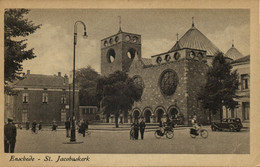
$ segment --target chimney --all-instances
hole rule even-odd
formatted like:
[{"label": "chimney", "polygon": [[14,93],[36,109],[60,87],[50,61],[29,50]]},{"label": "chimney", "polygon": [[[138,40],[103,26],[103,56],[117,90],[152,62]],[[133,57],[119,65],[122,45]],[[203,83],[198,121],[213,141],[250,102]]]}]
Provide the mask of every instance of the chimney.
[{"label": "chimney", "polygon": [[61,77],[61,72],[58,72],[58,76]]},{"label": "chimney", "polygon": [[27,75],[30,75],[30,70],[27,70]]}]

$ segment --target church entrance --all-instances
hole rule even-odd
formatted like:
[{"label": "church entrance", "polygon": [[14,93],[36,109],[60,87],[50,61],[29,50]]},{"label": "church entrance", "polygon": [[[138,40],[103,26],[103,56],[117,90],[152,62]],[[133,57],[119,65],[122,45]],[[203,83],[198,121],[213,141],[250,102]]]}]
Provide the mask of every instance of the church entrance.
[{"label": "church entrance", "polygon": [[110,114],[106,114],[106,123],[109,123]]},{"label": "church entrance", "polygon": [[136,119],[137,121],[140,115],[140,112],[138,110],[134,110],[133,114],[134,118],[134,122]]},{"label": "church entrance", "polygon": [[157,122],[160,122],[162,119],[164,112],[162,109],[158,109],[157,112]]},{"label": "church entrance", "polygon": [[145,121],[146,123],[150,123],[151,121],[150,122],[151,112],[148,108],[146,111],[145,109],[144,118],[145,116]]},{"label": "church entrance", "polygon": [[169,116],[170,114],[170,118],[174,119],[177,118],[178,110],[176,108],[172,108],[171,110],[170,108]]}]

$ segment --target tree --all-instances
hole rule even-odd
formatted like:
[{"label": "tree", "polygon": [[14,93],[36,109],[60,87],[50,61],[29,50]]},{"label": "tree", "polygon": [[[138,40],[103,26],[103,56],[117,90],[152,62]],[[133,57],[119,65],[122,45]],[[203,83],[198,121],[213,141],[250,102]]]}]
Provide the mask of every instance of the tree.
[{"label": "tree", "polygon": [[92,68],[89,66],[85,67],[87,68],[81,68],[75,71],[75,83],[80,86],[79,95],[79,101],[80,105],[89,105],[98,106],[99,104],[98,100],[97,99],[96,89],[97,85],[97,81],[100,75]]},{"label": "tree", "polygon": [[232,67],[230,63],[226,61],[225,57],[224,57],[223,53],[217,53],[212,63],[212,65],[209,69],[207,75],[207,81],[205,87],[202,88],[200,93],[198,94],[199,100],[202,100],[203,108],[209,110],[209,115],[210,121],[211,123],[211,114],[216,114],[218,110],[219,111],[220,117],[220,119],[222,119],[223,111],[223,106],[224,106],[228,109],[233,110],[239,104],[233,99],[239,97],[235,94],[239,84],[237,71],[231,71]]},{"label": "tree", "polygon": [[117,71],[107,76],[109,77],[101,77],[98,81],[97,88],[98,98],[101,102],[101,107],[103,108],[104,114],[114,114],[115,116],[115,124],[117,128],[118,126],[118,118],[121,113],[125,113],[132,109],[134,102],[141,101],[142,89],[135,84],[132,78],[128,76],[126,72],[118,71]]},{"label": "tree", "polygon": [[30,21],[23,16],[26,14],[28,14],[29,10],[27,9],[7,9],[5,10],[4,19],[4,75],[5,91],[9,91],[7,84],[12,81],[16,79],[22,79],[22,69],[23,71],[22,62],[25,60],[32,59],[36,57],[34,53],[33,54],[33,49],[26,50],[27,46],[27,45],[26,41],[28,40],[23,38],[35,32],[41,25],[35,25]]}]

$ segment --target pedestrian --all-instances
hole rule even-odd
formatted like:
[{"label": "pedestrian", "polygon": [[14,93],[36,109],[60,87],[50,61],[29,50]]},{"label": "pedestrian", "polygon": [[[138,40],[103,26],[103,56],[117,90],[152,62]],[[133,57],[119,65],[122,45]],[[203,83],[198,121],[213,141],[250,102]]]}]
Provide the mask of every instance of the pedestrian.
[{"label": "pedestrian", "polygon": [[31,129],[35,134],[36,132],[36,128],[37,124],[35,119],[32,124],[32,129]]},{"label": "pedestrian", "polygon": [[17,131],[16,127],[13,123],[13,119],[12,118],[8,118],[8,125],[7,123],[4,127],[4,145],[5,153],[9,153],[10,150],[10,153],[14,153],[15,146],[16,140]]},{"label": "pedestrian", "polygon": [[138,140],[139,128],[139,124],[137,119],[136,118],[134,125],[134,139],[137,140]]},{"label": "pedestrian", "polygon": [[43,129],[42,128],[42,121],[40,121],[39,124],[39,130]]},{"label": "pedestrian", "polygon": [[69,134],[71,126],[70,123],[70,119],[69,117],[65,123],[66,135],[66,137],[70,137],[70,134]]},{"label": "pedestrian", "polygon": [[28,121],[26,121],[26,130],[29,130],[30,126],[30,122]]},{"label": "pedestrian", "polygon": [[55,120],[54,119],[52,127],[52,131],[56,131],[57,125]]},{"label": "pedestrian", "polygon": [[81,132],[83,135],[83,137],[85,137],[86,125],[86,123],[84,119],[83,122],[81,124]]},{"label": "pedestrian", "polygon": [[145,128],[146,127],[145,122],[144,123],[143,118],[140,123],[140,128],[141,138],[143,141]]}]

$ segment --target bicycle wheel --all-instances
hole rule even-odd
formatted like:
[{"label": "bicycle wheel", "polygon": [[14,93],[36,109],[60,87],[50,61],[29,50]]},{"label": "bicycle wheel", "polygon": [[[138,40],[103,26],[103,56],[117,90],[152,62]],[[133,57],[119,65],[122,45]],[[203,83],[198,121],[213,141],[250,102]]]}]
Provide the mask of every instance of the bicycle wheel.
[{"label": "bicycle wheel", "polygon": [[155,136],[157,139],[161,138],[160,134],[160,130],[156,130],[155,132]]},{"label": "bicycle wheel", "polygon": [[208,133],[207,130],[203,129],[200,131],[201,137],[206,138],[208,137]]},{"label": "bicycle wheel", "polygon": [[171,131],[168,131],[166,132],[166,136],[168,139],[172,139],[174,136],[174,132],[170,130]]}]

